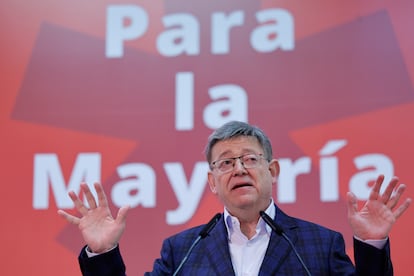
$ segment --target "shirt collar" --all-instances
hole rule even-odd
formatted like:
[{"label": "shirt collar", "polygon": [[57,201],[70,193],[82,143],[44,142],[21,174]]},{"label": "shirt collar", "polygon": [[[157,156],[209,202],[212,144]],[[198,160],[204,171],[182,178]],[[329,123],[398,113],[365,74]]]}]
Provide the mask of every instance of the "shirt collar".
[{"label": "shirt collar", "polygon": [[[237,217],[231,215],[225,206],[224,211],[224,220],[227,230],[229,240],[231,236],[231,235],[235,230],[234,231],[233,221],[237,222],[239,226],[239,221]],[[271,201],[265,212],[268,215],[273,219],[275,216],[275,211],[276,213],[274,202],[272,198],[271,197]],[[265,223],[265,222],[260,216],[258,223],[257,228],[261,229],[260,228],[265,226],[266,231],[269,236],[271,235],[272,231],[271,227]]]}]

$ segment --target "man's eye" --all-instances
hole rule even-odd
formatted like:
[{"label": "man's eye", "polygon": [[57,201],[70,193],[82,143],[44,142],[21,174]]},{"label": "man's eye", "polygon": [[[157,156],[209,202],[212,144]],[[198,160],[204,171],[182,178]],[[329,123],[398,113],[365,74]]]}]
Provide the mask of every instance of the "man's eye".
[{"label": "man's eye", "polygon": [[231,165],[233,160],[229,159],[225,160],[222,160],[221,165],[226,165],[224,166],[228,165]]},{"label": "man's eye", "polygon": [[250,162],[254,162],[257,161],[257,157],[253,156],[246,156],[244,159],[244,161]]}]

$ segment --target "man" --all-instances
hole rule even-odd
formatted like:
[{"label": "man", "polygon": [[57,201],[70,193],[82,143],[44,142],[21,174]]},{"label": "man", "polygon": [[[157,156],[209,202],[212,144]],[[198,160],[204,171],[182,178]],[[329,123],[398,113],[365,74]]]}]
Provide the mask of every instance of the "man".
[{"label": "man", "polygon": [[[384,177],[379,176],[364,207],[358,212],[356,198],[352,193],[348,193],[348,218],[354,234],[354,247],[355,267],[345,252],[344,240],[341,234],[318,225],[288,216],[277,207],[272,198],[272,188],[279,174],[279,163],[273,156],[271,144],[267,136],[258,128],[242,122],[235,122],[225,124],[214,132],[209,138],[205,153],[209,164],[208,181],[211,191],[216,194],[224,205],[224,214],[204,239],[194,246],[186,262],[180,269],[179,274],[184,275],[388,275],[393,275],[388,236],[393,225],[409,206],[411,199],[407,199],[396,209],[397,204],[406,187],[402,184],[393,192],[398,182],[398,178],[392,178],[383,195],[379,193]],[[83,183],[81,188],[91,208],[86,208],[75,192],[68,193],[81,215],[80,219],[59,209],[58,213],[70,222],[78,226],[87,245],[81,252],[79,261],[82,272],[85,276],[125,275],[125,267],[118,246],[118,242],[124,229],[128,207],[121,207],[115,220],[111,215],[106,198],[101,185],[95,184],[98,200],[97,204],[87,185]],[[160,258],[154,262],[153,271],[147,275],[172,275],[178,268],[203,227],[199,226],[179,233],[165,240],[162,247]],[[270,216],[276,224],[282,226],[283,233],[277,233],[260,217],[261,210]]]}]

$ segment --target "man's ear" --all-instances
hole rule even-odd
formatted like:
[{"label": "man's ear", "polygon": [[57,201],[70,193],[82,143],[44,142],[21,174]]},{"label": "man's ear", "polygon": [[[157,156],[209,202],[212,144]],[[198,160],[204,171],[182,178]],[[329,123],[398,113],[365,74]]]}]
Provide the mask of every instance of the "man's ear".
[{"label": "man's ear", "polygon": [[272,159],[269,164],[269,170],[272,176],[274,184],[275,182],[276,184],[280,171],[280,167],[279,163],[277,159]]},{"label": "man's ear", "polygon": [[211,171],[209,171],[208,174],[208,182],[210,189],[213,192],[211,193],[217,194],[215,179]]}]

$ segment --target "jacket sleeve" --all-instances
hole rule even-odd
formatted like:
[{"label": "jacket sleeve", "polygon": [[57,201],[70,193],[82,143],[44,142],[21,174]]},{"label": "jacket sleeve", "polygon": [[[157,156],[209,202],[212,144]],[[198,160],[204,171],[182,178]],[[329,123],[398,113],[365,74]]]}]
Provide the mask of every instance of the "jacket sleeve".
[{"label": "jacket sleeve", "polygon": [[390,255],[390,246],[389,239],[383,249],[378,249],[370,245],[354,239],[354,255],[356,270],[356,275],[380,275],[389,276],[393,275],[393,268]]},{"label": "jacket sleeve", "polygon": [[92,257],[88,257],[85,251],[86,246],[82,248],[78,259],[81,271],[83,276],[125,276],[125,266],[122,257],[120,253],[119,246],[108,252]]}]

